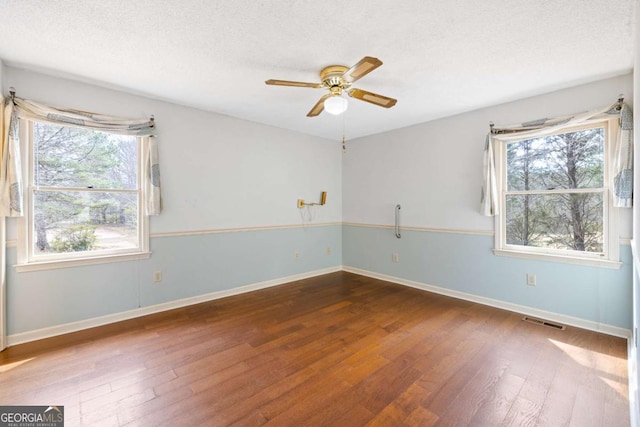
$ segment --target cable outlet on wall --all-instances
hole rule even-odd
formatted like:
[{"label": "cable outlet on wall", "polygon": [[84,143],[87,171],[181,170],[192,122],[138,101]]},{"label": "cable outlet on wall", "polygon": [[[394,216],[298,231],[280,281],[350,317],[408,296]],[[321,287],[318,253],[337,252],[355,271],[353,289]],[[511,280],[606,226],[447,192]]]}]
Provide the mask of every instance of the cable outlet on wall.
[{"label": "cable outlet on wall", "polygon": [[398,253],[393,253],[392,256],[392,262],[396,263],[399,262],[399,257]]},{"label": "cable outlet on wall", "polygon": [[162,280],[162,272],[160,271],[155,271],[153,275],[153,281],[157,283],[161,282]]},{"label": "cable outlet on wall", "polygon": [[537,275],[528,273],[526,276],[526,284],[529,286],[536,286],[536,276]]}]

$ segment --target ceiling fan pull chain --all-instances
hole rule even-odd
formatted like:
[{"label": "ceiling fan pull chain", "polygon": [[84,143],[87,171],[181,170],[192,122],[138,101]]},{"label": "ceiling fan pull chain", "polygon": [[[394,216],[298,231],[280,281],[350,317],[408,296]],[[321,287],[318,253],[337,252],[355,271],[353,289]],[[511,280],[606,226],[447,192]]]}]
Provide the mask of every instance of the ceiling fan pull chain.
[{"label": "ceiling fan pull chain", "polygon": [[343,154],[346,154],[346,150],[345,133],[345,116],[343,113],[342,118],[342,150]]}]

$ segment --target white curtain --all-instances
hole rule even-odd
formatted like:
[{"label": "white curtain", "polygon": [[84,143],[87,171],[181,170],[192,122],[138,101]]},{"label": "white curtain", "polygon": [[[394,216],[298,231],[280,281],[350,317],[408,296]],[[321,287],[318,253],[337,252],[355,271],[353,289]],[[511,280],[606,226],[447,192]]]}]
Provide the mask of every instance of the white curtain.
[{"label": "white curtain", "polygon": [[545,118],[530,122],[504,126],[492,126],[491,132],[487,134],[484,151],[483,178],[480,213],[488,217],[498,214],[498,200],[493,143],[493,139],[497,136],[503,141],[513,140],[539,136],[556,132],[566,127],[578,125],[588,120],[600,118],[607,118],[613,115],[619,116],[619,129],[617,141],[615,141],[615,155],[612,166],[612,184],[615,207],[632,207],[633,179],[633,169],[632,112],[630,108],[621,101],[603,108],[578,114],[551,118]]},{"label": "white curtain", "polygon": [[[155,124],[153,119],[132,120],[71,109],[53,107],[17,97],[8,98],[6,116],[11,122],[16,124],[14,135],[10,131],[9,157],[3,157],[3,167],[7,160],[10,166],[15,163],[20,173],[19,144],[19,135],[17,131],[17,118],[29,119],[52,124],[79,127],[119,134],[143,137],[143,143],[147,145],[143,151],[148,153],[144,163],[146,169],[143,171],[149,182],[146,188],[146,215],[159,215],[162,209],[159,161],[157,143],[155,136]],[[17,172],[16,179],[12,178],[10,169],[8,179],[2,181],[2,209],[8,210],[14,215],[21,215],[22,209],[22,185],[20,181],[21,174]],[[7,191],[10,197],[10,204],[5,197]],[[14,147],[15,154],[10,150]],[[8,170],[3,168],[3,174]],[[19,199],[19,204],[14,201]]]},{"label": "white curtain", "polygon": [[487,135],[485,142],[483,169],[483,184],[481,198],[481,213],[486,216],[493,216],[498,214],[497,185],[496,180],[494,152],[491,135]]},{"label": "white curtain", "polygon": [[620,113],[620,126],[613,165],[614,206],[619,207],[632,207],[633,185],[633,114],[630,108],[625,104],[623,104]]},{"label": "white curtain", "polygon": [[18,117],[15,113],[15,107],[10,98],[7,98],[5,103],[2,136],[2,156],[0,164],[0,216],[5,217],[22,216],[23,209],[22,184],[22,178],[20,154]]},{"label": "white curtain", "polygon": [[159,215],[162,209],[162,201],[161,194],[159,160],[157,142],[155,136],[150,136],[146,141],[148,145],[147,156],[144,163],[145,167],[146,185],[146,211],[147,215]]}]

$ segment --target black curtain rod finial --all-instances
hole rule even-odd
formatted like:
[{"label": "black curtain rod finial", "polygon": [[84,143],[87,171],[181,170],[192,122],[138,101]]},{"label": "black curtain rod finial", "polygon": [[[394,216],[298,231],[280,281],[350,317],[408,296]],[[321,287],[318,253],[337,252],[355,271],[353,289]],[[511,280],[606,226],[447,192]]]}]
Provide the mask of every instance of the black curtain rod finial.
[{"label": "black curtain rod finial", "polygon": [[15,88],[13,87],[9,87],[9,94],[12,102],[14,106],[16,105],[15,100]]}]

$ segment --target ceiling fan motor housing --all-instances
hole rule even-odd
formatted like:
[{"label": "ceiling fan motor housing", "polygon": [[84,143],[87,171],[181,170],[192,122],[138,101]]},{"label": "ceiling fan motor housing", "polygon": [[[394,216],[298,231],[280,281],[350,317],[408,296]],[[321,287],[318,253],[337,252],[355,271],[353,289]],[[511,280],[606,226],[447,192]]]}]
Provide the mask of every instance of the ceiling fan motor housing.
[{"label": "ceiling fan motor housing", "polygon": [[331,93],[335,95],[339,95],[343,90],[348,88],[351,84],[344,79],[343,76],[349,69],[348,67],[339,65],[333,65],[324,68],[320,73],[322,84],[326,87],[330,89]]}]

